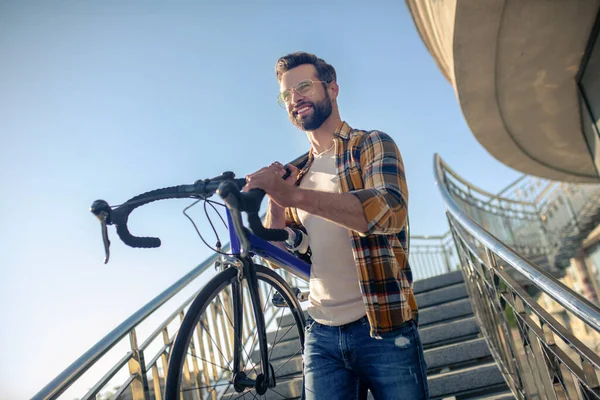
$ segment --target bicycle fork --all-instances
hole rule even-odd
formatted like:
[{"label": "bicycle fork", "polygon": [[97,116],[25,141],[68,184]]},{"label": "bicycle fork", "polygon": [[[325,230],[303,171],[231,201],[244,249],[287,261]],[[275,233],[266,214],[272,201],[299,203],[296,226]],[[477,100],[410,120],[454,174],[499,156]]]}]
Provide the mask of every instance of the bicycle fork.
[{"label": "bicycle fork", "polygon": [[276,386],[275,375],[272,367],[268,361],[268,354],[266,328],[259,292],[258,281],[255,268],[252,259],[248,257],[243,260],[243,271],[247,282],[256,323],[256,327],[260,352],[261,366],[261,371],[257,374],[256,379],[249,378],[243,370],[242,361],[243,348],[244,344],[240,338],[242,338],[243,326],[243,299],[242,282],[236,280],[232,287],[233,292],[234,320],[234,336],[239,339],[234,341],[234,363],[233,370],[234,374],[232,383],[237,392],[242,392],[247,388],[255,388],[258,395],[263,395],[268,389]]}]

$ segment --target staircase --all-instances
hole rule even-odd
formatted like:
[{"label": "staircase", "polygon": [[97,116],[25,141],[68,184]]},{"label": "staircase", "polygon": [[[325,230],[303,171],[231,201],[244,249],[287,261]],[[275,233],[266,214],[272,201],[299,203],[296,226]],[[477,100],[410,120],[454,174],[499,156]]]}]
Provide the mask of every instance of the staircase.
[{"label": "staircase", "polygon": [[[486,342],[480,333],[469,299],[461,271],[455,271],[444,275],[415,282],[414,288],[419,310],[420,335],[425,351],[425,357],[428,368],[428,380],[431,399],[453,397],[460,399],[514,399],[505,383],[501,373],[493,359]],[[285,378],[279,381],[276,388],[277,393],[268,392],[267,399],[281,399],[282,395],[290,399],[300,399],[302,387],[302,359],[300,355],[287,362]],[[275,369],[288,360],[289,356],[299,350],[293,346],[283,346],[281,342],[273,355]],[[289,315],[282,318],[282,326],[290,326],[293,320]],[[289,336],[290,343],[297,343],[294,336]]]},{"label": "staircase", "polygon": [[[523,399],[565,397],[565,391],[574,391],[569,398],[600,399],[600,359],[594,350],[579,340],[575,332],[570,332],[532,298],[528,288],[545,293],[555,300],[558,310],[583,327],[585,332],[600,332],[600,309],[554,279],[562,273],[582,241],[600,221],[600,186],[540,184],[524,179],[517,181],[523,187],[515,188],[516,200],[511,194],[493,195],[473,186],[457,175],[436,154],[434,161],[436,183],[446,205],[450,232],[442,237],[422,237],[437,243],[411,246],[411,264],[417,280],[414,289],[419,309],[419,329],[427,364],[430,395],[431,399],[513,399],[513,392]],[[124,382],[118,389],[122,399],[160,399],[167,357],[174,336],[193,296],[181,303],[166,303],[188,285],[200,288],[197,279],[214,266],[217,256],[206,260],[165,290],[108,334],[44,387],[34,399],[56,399],[84,375],[122,340],[129,337],[130,350],[98,380],[81,399],[94,399],[108,388],[109,382],[119,373]],[[300,398],[302,388],[302,356],[289,357],[299,351],[291,331],[284,341],[278,344],[272,358],[276,370],[282,365],[276,389],[267,398]],[[160,309],[170,316],[147,337],[138,339],[138,333],[147,318]],[[280,326],[291,326],[291,316],[283,316]],[[158,383],[144,392],[142,382]],[[218,392],[217,398],[239,398]],[[519,199],[519,190],[533,198]],[[468,276],[469,299],[463,273]],[[459,267],[463,270],[442,273]],[[495,361],[488,345],[494,349]],[[275,341],[271,332],[269,343]]]},{"label": "staircase", "polygon": [[469,299],[461,270],[415,282],[414,288],[418,306],[420,310],[419,329],[425,353],[425,357],[428,369],[428,380],[431,399],[439,398],[454,397],[458,399],[501,398],[513,398],[509,391],[499,370],[491,355],[486,342],[480,333]]},{"label": "staircase", "polygon": [[580,248],[582,243],[586,238],[600,223],[600,191],[591,194],[589,201],[585,203],[579,212],[571,227],[564,233],[556,247],[555,254],[555,263],[558,268],[563,269],[568,267],[570,263],[570,259],[576,255],[576,251]]}]

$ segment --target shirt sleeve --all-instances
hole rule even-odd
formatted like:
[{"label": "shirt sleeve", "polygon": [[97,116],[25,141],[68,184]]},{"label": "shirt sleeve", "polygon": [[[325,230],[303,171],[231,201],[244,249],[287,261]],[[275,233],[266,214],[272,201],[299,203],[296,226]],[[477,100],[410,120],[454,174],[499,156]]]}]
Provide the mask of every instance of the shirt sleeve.
[{"label": "shirt sleeve", "polygon": [[361,202],[368,224],[368,232],[358,232],[362,236],[377,234],[398,234],[406,225],[408,201],[408,192],[403,161],[397,145],[389,135],[378,131],[372,131],[364,141],[360,153],[360,161],[364,186],[363,189],[351,191]]}]

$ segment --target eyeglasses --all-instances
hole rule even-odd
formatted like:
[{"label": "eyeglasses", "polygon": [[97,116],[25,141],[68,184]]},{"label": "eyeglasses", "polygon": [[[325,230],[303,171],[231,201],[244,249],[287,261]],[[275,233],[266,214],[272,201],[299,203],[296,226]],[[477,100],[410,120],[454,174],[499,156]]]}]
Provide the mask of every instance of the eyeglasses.
[{"label": "eyeglasses", "polygon": [[308,79],[298,83],[298,84],[291,88],[289,88],[280,93],[278,97],[278,103],[282,108],[286,108],[286,105],[290,103],[292,99],[293,95],[292,91],[301,96],[307,97],[313,95],[315,91],[314,83],[330,83],[325,81],[315,81]]}]

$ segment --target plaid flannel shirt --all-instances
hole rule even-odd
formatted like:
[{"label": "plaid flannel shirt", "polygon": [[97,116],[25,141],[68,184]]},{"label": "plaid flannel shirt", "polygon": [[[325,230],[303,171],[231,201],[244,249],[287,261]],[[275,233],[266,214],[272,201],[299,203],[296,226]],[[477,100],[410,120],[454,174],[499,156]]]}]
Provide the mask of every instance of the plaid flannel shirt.
[{"label": "plaid flannel shirt", "polygon": [[[391,137],[380,131],[363,131],[353,129],[344,121],[334,134],[336,154],[336,166],[341,192],[354,194],[361,202],[368,222],[368,231],[363,233],[348,230],[366,312],[371,327],[370,336],[380,338],[380,334],[391,331],[411,319],[417,319],[418,309],[412,287],[413,281],[407,255],[407,217],[408,193],[403,164],[399,150]],[[302,227],[296,208],[286,208],[286,224]],[[306,158],[300,162],[301,167],[296,186],[312,165],[313,157],[312,148]]]}]

